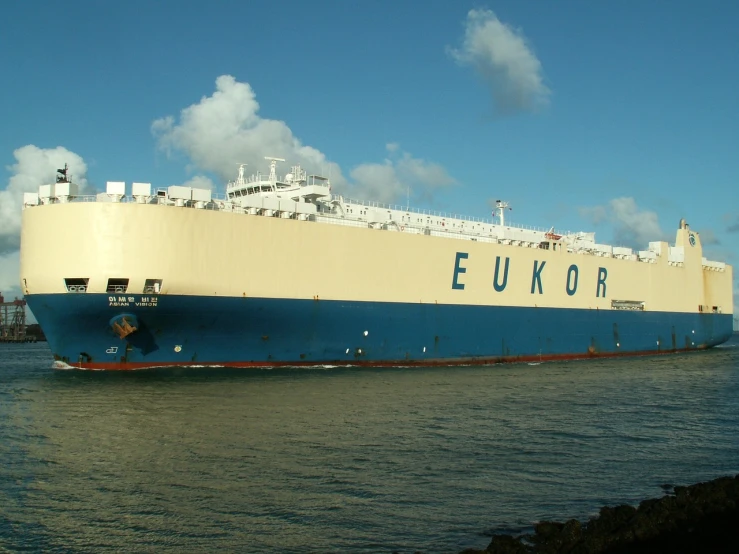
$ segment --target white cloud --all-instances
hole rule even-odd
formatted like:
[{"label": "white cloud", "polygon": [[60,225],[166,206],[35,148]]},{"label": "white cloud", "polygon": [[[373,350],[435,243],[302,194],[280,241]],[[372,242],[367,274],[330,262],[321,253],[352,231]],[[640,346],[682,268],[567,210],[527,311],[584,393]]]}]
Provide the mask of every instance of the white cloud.
[{"label": "white cloud", "polygon": [[54,183],[57,169],[63,167],[68,164],[73,181],[81,186],[81,193],[87,188],[86,174],[87,166],[81,156],[60,146],[50,149],[44,149],[30,144],[14,150],[15,164],[6,168],[13,173],[5,189],[0,191],[0,255],[18,249],[21,217],[21,209],[24,192],[37,192],[39,185]]},{"label": "white cloud", "polygon": [[409,153],[401,151],[399,144],[391,143],[386,146],[391,155],[381,163],[366,163],[353,168],[350,173],[351,181],[346,188],[348,194],[361,199],[368,199],[388,203],[404,198],[411,194],[414,199],[429,199],[436,190],[452,185],[456,182],[441,166],[424,160],[412,157]]},{"label": "white cloud", "polygon": [[580,216],[596,225],[608,220],[608,216],[609,212],[605,206],[597,205],[599,206],[585,207],[580,207],[579,210]]},{"label": "white cloud", "polygon": [[398,174],[403,181],[420,185],[429,192],[451,185],[455,183],[454,179],[450,177],[444,168],[437,164],[417,158],[413,158],[409,153],[404,152],[401,158],[395,162]]},{"label": "white cloud", "polygon": [[196,175],[184,183],[182,183],[182,186],[203,189],[211,190],[215,190],[216,186],[210,178],[206,176],[200,175]]},{"label": "white cloud", "polygon": [[473,9],[468,12],[463,43],[460,49],[449,49],[449,54],[461,65],[470,65],[490,86],[495,109],[499,113],[505,114],[523,111],[533,111],[548,104],[550,91],[543,83],[542,65],[520,30],[515,29],[499,20],[495,13],[486,9]]},{"label": "white cloud", "polygon": [[375,199],[379,202],[390,202],[406,194],[407,189],[399,179],[395,168],[389,160],[385,163],[369,163],[360,165],[356,167],[351,171],[350,176],[359,185],[347,191],[347,194],[352,197],[358,197],[361,199]]},{"label": "white cloud", "polygon": [[668,240],[667,236],[662,232],[658,219],[658,215],[652,211],[639,209],[633,197],[623,197],[610,200],[608,204],[604,206],[583,207],[578,209],[581,216],[596,225],[605,222],[612,223],[615,242],[622,245],[644,249],[649,241]]},{"label": "white cloud", "polygon": [[181,110],[179,119],[169,116],[155,120],[151,128],[160,148],[170,153],[177,151],[184,153],[198,169],[213,172],[224,181],[234,178],[239,163],[247,163],[252,171],[265,170],[265,156],[284,158],[293,164],[300,164],[310,172],[331,172],[332,179],[338,183],[343,181],[340,171],[317,149],[303,145],[284,122],[262,118],[258,115],[259,105],[250,84],[238,82],[231,75],[221,75],[216,80],[216,90],[211,96],[202,98],[199,102]]},{"label": "white cloud", "polygon": [[[455,182],[442,167],[402,152],[399,145],[391,142],[386,145],[389,157],[381,163],[364,163],[349,171],[353,181],[348,181],[337,164],[329,161],[321,151],[303,143],[295,136],[285,122],[263,118],[258,115],[259,106],[254,91],[248,83],[237,82],[231,75],[222,75],[216,79],[216,89],[213,94],[182,110],[177,120],[171,115],[152,122],[151,130],[160,148],[171,154],[178,152],[185,154],[195,169],[212,172],[224,181],[233,179],[240,163],[248,163],[247,172],[267,171],[266,155],[287,159],[288,164],[299,164],[310,173],[317,173],[330,177],[336,191],[356,198],[390,202],[405,196],[409,187],[416,197],[427,197],[436,190]],[[193,177],[203,188],[213,184],[203,176]]]}]

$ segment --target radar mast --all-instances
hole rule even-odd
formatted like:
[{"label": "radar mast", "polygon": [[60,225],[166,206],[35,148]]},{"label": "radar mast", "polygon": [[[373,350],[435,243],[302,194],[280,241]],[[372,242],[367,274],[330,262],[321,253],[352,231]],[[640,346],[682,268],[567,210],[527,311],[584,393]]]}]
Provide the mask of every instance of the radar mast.
[{"label": "radar mast", "polygon": [[501,200],[496,200],[496,205],[495,205],[498,217],[500,221],[500,225],[503,226],[505,225],[505,209],[513,210],[509,207],[509,203]]}]

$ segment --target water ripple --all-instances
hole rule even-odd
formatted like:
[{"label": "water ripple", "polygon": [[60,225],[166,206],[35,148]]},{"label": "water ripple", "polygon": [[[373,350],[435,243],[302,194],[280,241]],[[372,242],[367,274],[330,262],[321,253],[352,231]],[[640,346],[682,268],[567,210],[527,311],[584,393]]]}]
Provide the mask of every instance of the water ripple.
[{"label": "water ripple", "polygon": [[0,345],[0,549],[53,552],[162,551],[208,551],[215,545],[227,551],[322,552],[450,552],[487,545],[491,533],[525,531],[541,518],[586,518],[604,504],[631,503],[663,493],[663,484],[685,484],[739,471],[739,350],[736,339],[723,348],[695,355],[489,367],[379,369],[349,368],[270,369],[165,369],[128,373],[52,371],[46,345]]}]

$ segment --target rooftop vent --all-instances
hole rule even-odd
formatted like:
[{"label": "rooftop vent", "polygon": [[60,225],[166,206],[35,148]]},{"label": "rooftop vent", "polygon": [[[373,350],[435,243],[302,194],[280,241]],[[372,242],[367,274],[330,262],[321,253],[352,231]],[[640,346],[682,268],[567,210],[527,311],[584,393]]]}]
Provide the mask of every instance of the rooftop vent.
[{"label": "rooftop vent", "polygon": [[125,182],[116,182],[108,181],[106,184],[106,192],[110,198],[112,202],[119,202],[125,195]]},{"label": "rooftop vent", "polygon": [[132,185],[132,195],[135,199],[137,203],[148,203],[152,196],[151,185],[150,183],[138,183],[134,182]]}]

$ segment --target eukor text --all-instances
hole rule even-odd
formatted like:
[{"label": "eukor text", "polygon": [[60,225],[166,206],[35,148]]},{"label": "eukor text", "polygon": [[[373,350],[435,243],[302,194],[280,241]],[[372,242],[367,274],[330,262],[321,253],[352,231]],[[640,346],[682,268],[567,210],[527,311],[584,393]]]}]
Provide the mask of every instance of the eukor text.
[{"label": "eukor text", "polygon": [[[502,292],[507,288],[510,263],[510,257],[496,256],[495,267],[492,282],[492,287],[495,292]],[[530,294],[544,295],[545,286],[546,266],[547,262],[535,260],[532,267]],[[456,252],[452,283],[452,290],[465,290],[465,285],[462,277],[467,271],[464,260],[470,258],[467,252]],[[567,295],[573,296],[577,293],[580,277],[579,267],[575,264],[571,264],[566,272],[564,286]],[[597,272],[596,291],[596,297],[606,298],[607,288],[606,282],[607,276],[607,268],[599,267]]]},{"label": "eukor text", "polygon": [[109,306],[118,307],[157,307],[158,296],[142,296],[138,297],[132,296],[108,296]]}]

